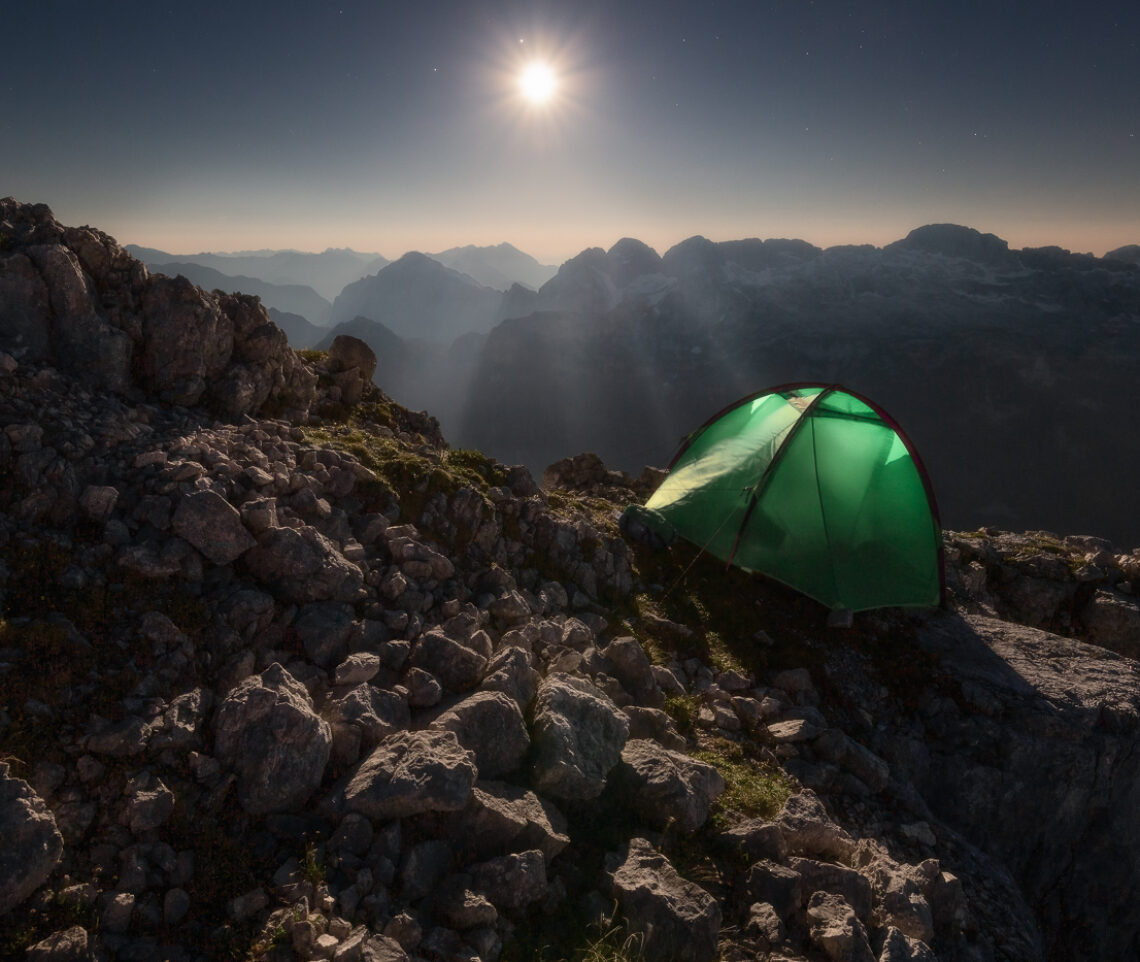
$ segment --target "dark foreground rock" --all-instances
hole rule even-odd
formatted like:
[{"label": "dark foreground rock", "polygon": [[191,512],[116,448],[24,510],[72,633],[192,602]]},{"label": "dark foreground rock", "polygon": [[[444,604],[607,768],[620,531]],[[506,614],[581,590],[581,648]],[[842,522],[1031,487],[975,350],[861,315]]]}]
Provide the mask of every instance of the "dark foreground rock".
[{"label": "dark foreground rock", "polygon": [[11,910],[46,881],[59,861],[63,850],[63,841],[50,810],[25,781],[10,776],[8,764],[0,763],[0,835],[4,840],[0,855],[0,916]]}]

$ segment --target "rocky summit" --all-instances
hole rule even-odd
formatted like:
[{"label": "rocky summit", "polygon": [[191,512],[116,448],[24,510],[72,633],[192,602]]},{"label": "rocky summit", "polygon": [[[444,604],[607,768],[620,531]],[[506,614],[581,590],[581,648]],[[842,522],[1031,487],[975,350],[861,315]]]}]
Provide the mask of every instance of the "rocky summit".
[{"label": "rocky summit", "polygon": [[552,465],[538,485],[528,470],[448,447],[432,417],[403,410],[371,383],[376,356],[348,335],[323,352],[293,353],[256,299],[202,291],[183,280],[153,277],[104,233],[60,226],[46,207],[0,201],[0,958],[38,960],[628,960],[985,960],[1140,959],[1140,555],[1096,537],[998,531],[946,532],[947,600],[942,611],[860,613],[848,629],[827,628],[827,611],[777,584],[722,566],[681,543],[666,550],[627,540],[617,525],[621,508],[650,494],[661,472],[632,477],[583,454]]}]

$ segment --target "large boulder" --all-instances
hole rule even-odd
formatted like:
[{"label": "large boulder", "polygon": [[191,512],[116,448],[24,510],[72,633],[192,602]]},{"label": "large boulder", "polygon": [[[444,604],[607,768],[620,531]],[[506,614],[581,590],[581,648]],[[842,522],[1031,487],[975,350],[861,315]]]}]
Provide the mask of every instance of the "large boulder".
[{"label": "large boulder", "polygon": [[364,744],[370,751],[385,737],[408,726],[410,722],[410,712],[406,699],[394,692],[379,688],[364,682],[328,702],[326,714],[329,719],[341,725],[350,725],[360,730]]},{"label": "large boulder", "polygon": [[1140,659],[1140,611],[1134,597],[1127,599],[1110,591],[1098,590],[1082,613],[1087,639],[1091,643],[1134,659]]},{"label": "large boulder", "polygon": [[408,661],[410,667],[418,668],[435,676],[446,690],[453,692],[465,692],[477,686],[484,676],[489,659],[468,644],[448,636],[442,630],[434,629],[420,636],[412,647]]},{"label": "large boulder", "polygon": [[495,778],[511,773],[518,768],[530,745],[530,740],[522,713],[517,704],[503,693],[495,691],[485,691],[472,694],[441,715],[432,723],[432,727],[453,731],[461,745],[474,753],[479,775],[483,778]]},{"label": "large boulder", "polygon": [[629,731],[628,720],[605,694],[585,679],[557,672],[548,677],[539,689],[534,710],[533,739],[536,751],[534,766],[534,784],[537,789],[558,798],[586,800],[596,798],[604,790],[607,775],[620,759]]},{"label": "large boulder", "polygon": [[354,624],[354,612],[351,606],[342,602],[320,601],[302,605],[293,623],[293,629],[302,645],[309,660],[320,667],[328,669],[342,660],[347,651],[348,639]]},{"label": "large boulder", "polygon": [[320,784],[331,751],[332,737],[330,726],[315,713],[312,701],[304,686],[276,662],[260,674],[246,679],[228,695],[219,707],[215,720],[215,752],[218,759],[236,773],[238,797],[243,809],[252,815],[294,809],[304,804]]},{"label": "large boulder", "polygon": [[139,374],[143,386],[165,402],[192,406],[202,400],[207,388],[207,379],[217,379],[224,371],[232,355],[233,323],[218,307],[216,300],[184,277],[168,278],[158,274],[141,294],[143,340],[138,360]]},{"label": "large boulder", "polygon": [[855,849],[855,840],[831,818],[818,796],[808,788],[788,797],[776,819],[776,823],[784,839],[788,852],[794,855],[819,856],[839,860],[848,858]]},{"label": "large boulder", "polygon": [[630,932],[641,936],[644,956],[657,962],[710,962],[717,957],[717,947],[722,916],[720,905],[708,892],[680,876],[669,860],[644,839],[634,837],[624,851],[607,858],[613,895],[626,919]]},{"label": "large boulder", "polygon": [[625,791],[631,807],[656,828],[664,829],[672,825],[683,832],[693,832],[706,822],[712,804],[725,788],[724,779],[713,766],[645,739],[637,739],[628,741],[622,751],[617,776]]},{"label": "large boulder", "polygon": [[644,650],[636,638],[628,636],[614,639],[604,648],[602,653],[610,670],[637,704],[658,708],[664,705],[664,695],[655,679],[650,661]]},{"label": "large boulder", "polygon": [[0,850],[0,917],[15,908],[46,881],[62,857],[63,840],[51,811],[26,781],[10,776],[8,763],[0,763],[0,836],[3,840]]},{"label": "large boulder", "polygon": [[495,652],[486,668],[486,672],[480,687],[484,690],[501,691],[517,703],[521,710],[527,711],[533,702],[542,676],[533,666],[533,656],[523,648],[505,644],[499,651]]},{"label": "large boulder", "polygon": [[370,346],[359,338],[345,334],[340,334],[334,338],[328,352],[330,357],[338,362],[342,370],[359,369],[365,380],[370,380],[375,372],[377,361],[376,355]]},{"label": "large boulder", "polygon": [[473,753],[463,748],[450,730],[399,731],[385,738],[359,767],[345,789],[344,796],[347,809],[378,820],[404,817],[427,812],[461,811],[470,799],[477,775]]},{"label": "large boulder", "polygon": [[810,898],[806,911],[810,938],[823,952],[831,962],[875,962],[865,929],[852,908],[841,896],[817,890]]}]

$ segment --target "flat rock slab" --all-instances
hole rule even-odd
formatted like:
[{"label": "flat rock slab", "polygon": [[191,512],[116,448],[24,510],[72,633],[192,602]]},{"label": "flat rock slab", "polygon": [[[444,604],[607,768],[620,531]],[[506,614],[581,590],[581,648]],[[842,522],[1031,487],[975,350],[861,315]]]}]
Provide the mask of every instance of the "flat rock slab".
[{"label": "flat rock slab", "polygon": [[213,563],[219,565],[230,564],[255,545],[256,541],[243,524],[239,513],[225,498],[213,491],[203,490],[184,495],[179,502],[171,521],[174,531],[198,550]]},{"label": "flat rock slab", "polygon": [[777,722],[767,726],[768,733],[776,744],[795,743],[809,741],[820,735],[822,730],[816,725],[806,719],[793,719],[788,721]]}]

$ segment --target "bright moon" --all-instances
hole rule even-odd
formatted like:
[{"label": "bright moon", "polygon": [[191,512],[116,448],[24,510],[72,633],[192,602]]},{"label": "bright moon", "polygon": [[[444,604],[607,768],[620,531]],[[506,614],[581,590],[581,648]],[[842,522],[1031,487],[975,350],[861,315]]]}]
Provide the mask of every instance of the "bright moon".
[{"label": "bright moon", "polygon": [[519,77],[519,85],[524,98],[535,104],[542,104],[547,102],[552,98],[557,86],[557,80],[553,71],[548,64],[537,61],[526,66]]}]

